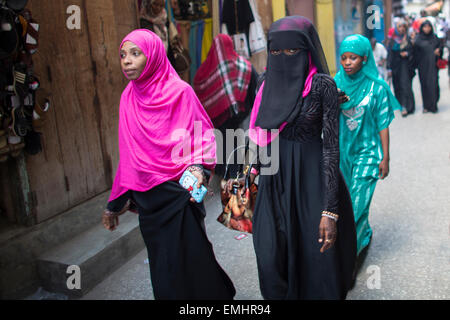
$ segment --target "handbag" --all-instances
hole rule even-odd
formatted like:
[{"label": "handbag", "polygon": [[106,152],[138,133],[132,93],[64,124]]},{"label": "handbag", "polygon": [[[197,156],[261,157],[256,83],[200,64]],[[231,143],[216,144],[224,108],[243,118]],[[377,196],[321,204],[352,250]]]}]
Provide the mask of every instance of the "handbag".
[{"label": "handbag", "polygon": [[177,72],[179,74],[181,74],[185,72],[189,69],[191,62],[191,61],[188,50],[184,48],[181,42],[181,40],[178,36],[176,37],[170,41],[170,48],[172,52],[172,57],[171,62],[174,68]]},{"label": "handbag", "polygon": [[438,58],[436,64],[439,70],[440,69],[445,69],[447,67],[448,61],[444,59]]},{"label": "handbag", "polygon": [[[233,182],[233,186],[231,192],[226,189],[230,158],[238,150],[244,147],[247,148],[247,146],[241,146],[233,150],[229,157],[226,165],[224,177],[221,181],[221,200],[223,208],[222,212],[216,220],[221,223],[226,227],[230,229],[250,233],[252,233],[252,221],[258,188],[254,182],[250,184],[250,173],[253,163],[242,166],[242,172],[238,172],[236,177]],[[238,180],[239,176],[244,179],[244,183],[242,187]]]},{"label": "handbag", "polygon": [[[169,36],[169,49],[170,53],[169,55],[169,59],[176,72],[180,75],[187,71],[190,67],[191,61],[189,53],[187,49],[183,47],[180,36],[179,37],[177,29],[172,19],[172,15],[169,18],[169,26],[168,30]],[[169,5],[169,12],[171,12],[170,7],[170,2]]]}]

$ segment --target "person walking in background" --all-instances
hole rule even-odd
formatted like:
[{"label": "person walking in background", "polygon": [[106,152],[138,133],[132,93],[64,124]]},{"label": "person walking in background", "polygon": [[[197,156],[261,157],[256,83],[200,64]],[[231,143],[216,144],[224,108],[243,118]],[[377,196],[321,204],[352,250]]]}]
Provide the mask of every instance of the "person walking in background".
[{"label": "person walking in background", "polygon": [[372,38],[371,40],[371,44],[374,56],[375,61],[380,75],[385,81],[387,79],[387,75],[386,66],[388,52],[387,51],[383,44],[377,42],[376,38]]},{"label": "person walking in background", "polygon": [[369,244],[372,237],[372,230],[369,224],[369,209],[378,179],[386,179],[389,173],[389,126],[394,117],[394,111],[402,107],[392,93],[389,86],[379,75],[375,62],[370,42],[366,37],[357,34],[346,37],[340,46],[340,68],[335,78],[337,87],[349,97],[348,101],[341,103],[339,138],[340,152],[340,167],[346,182],[349,187],[352,200],[357,232],[357,252],[359,256]]},{"label": "person walking in background", "polygon": [[417,67],[419,74],[423,103],[423,112],[426,113],[430,112],[434,113],[438,112],[437,104],[439,100],[440,94],[438,79],[438,72],[437,59],[442,56],[443,52],[442,42],[438,39],[433,30],[432,24],[427,20],[425,20],[420,27],[420,31],[416,38],[414,45],[414,54]]},{"label": "person walking in background", "polygon": [[[120,59],[122,71],[130,82],[121,95],[119,117],[119,142],[120,160],[107,207],[102,216],[103,226],[109,230],[114,230],[118,222],[118,215],[127,210],[130,202],[138,208],[140,229],[148,252],[151,278],[155,299],[232,299],[235,294],[234,285],[215,259],[212,246],[207,237],[204,224],[205,211],[204,204],[195,202],[189,192],[180,185],[178,181],[187,170],[198,179],[197,188],[206,183],[206,172],[214,167],[215,159],[215,143],[210,120],[191,87],[181,79],[171,65],[165,53],[163,42],[156,34],[146,29],[138,29],[126,36],[120,46]],[[173,134],[178,131],[182,133],[184,141],[174,139]]]},{"label": "person walking in background", "polygon": [[[278,161],[279,165],[277,172],[263,173],[263,169],[269,169],[261,163],[257,197],[253,219],[253,239],[257,262],[261,293],[265,299],[344,299],[353,282],[353,273],[356,256],[356,235],[350,196],[339,168],[339,111],[336,84],[328,74],[328,68],[317,31],[308,19],[300,16],[289,16],[272,23],[268,35],[268,56],[267,67],[251,113],[249,133],[250,139],[260,147],[270,149],[272,162]],[[276,138],[279,145],[279,152],[275,153],[272,148]],[[265,130],[280,129],[279,135],[272,135]]]},{"label": "person walking in background", "polygon": [[[214,39],[207,57],[198,70],[193,81],[193,87],[200,101],[213,122],[215,128],[218,128],[224,138],[222,160],[228,158],[227,150],[226,129],[237,129],[248,115],[253,105],[256,93],[256,86],[259,75],[249,61],[238,55],[234,49],[232,39],[229,35],[219,34]],[[215,170],[215,174],[220,175],[224,174],[225,161],[218,161]],[[229,172],[233,177],[238,167],[235,160],[234,165],[230,165]],[[231,152],[236,146],[229,150]]]},{"label": "person walking in background", "polygon": [[167,54],[169,46],[168,21],[168,17],[167,12],[165,8],[165,0],[143,0],[141,4],[140,13],[140,28],[148,29],[156,33],[163,42],[166,53]]},{"label": "person walking in background", "polygon": [[412,88],[412,80],[415,74],[414,66],[413,47],[410,38],[407,33],[407,25],[405,20],[401,18],[396,19],[396,23],[394,31],[388,42],[388,55],[387,64],[388,74],[392,75],[393,84],[395,96],[402,106],[402,116],[404,117],[415,112],[415,100]]}]

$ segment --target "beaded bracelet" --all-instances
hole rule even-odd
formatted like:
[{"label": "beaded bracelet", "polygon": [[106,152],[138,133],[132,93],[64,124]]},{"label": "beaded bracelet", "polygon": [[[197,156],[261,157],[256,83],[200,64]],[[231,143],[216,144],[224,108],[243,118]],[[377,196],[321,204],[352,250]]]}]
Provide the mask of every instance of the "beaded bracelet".
[{"label": "beaded bracelet", "polygon": [[200,173],[203,177],[206,186],[207,180],[207,178],[202,166],[198,165],[192,165],[188,167],[187,170],[192,173],[195,172],[196,172]]},{"label": "beaded bracelet", "polygon": [[323,211],[321,215],[332,219],[337,222],[339,217],[340,216],[336,214],[328,211]]}]

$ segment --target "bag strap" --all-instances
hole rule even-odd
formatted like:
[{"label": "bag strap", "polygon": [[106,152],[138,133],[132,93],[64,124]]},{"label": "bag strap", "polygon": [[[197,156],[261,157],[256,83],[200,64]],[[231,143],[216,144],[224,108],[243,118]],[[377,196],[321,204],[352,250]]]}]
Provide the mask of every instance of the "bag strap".
[{"label": "bag strap", "polygon": [[[225,168],[224,178],[225,180],[227,179],[229,167],[231,159],[235,152],[244,148],[245,148],[246,151],[250,151],[249,144],[249,139],[247,138],[245,145],[242,145],[235,148],[230,154],[227,160]],[[242,173],[245,175],[246,179],[246,187],[248,187],[250,175],[250,172],[254,164],[257,159],[257,155],[255,155],[250,163],[247,167],[248,168],[244,169]],[[244,158],[245,160],[245,156],[246,152],[244,152]],[[241,171],[243,167],[241,167],[239,171]]]}]

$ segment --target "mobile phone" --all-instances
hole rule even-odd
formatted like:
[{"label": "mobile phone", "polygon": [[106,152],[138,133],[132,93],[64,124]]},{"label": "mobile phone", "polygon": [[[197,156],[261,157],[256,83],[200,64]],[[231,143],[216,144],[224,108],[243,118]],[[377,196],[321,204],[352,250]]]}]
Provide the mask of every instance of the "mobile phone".
[{"label": "mobile phone", "polygon": [[183,174],[179,181],[180,185],[184,188],[189,191],[192,197],[197,203],[201,203],[207,193],[207,188],[202,185],[199,189],[197,186],[198,179],[190,172],[187,169]]}]

